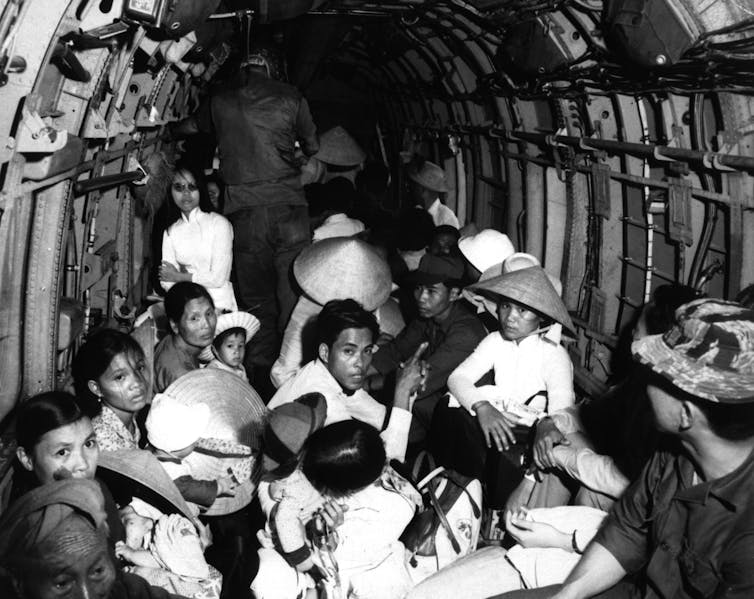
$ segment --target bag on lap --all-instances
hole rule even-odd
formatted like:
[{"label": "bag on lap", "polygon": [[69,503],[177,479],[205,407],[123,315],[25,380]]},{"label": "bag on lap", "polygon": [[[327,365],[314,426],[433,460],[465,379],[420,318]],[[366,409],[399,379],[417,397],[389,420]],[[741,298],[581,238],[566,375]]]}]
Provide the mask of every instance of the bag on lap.
[{"label": "bag on lap", "polygon": [[416,584],[445,566],[475,550],[478,542],[481,522],[482,490],[480,481],[438,466],[416,484],[424,499],[424,509],[417,513],[404,531],[400,539],[411,554],[407,569]]}]

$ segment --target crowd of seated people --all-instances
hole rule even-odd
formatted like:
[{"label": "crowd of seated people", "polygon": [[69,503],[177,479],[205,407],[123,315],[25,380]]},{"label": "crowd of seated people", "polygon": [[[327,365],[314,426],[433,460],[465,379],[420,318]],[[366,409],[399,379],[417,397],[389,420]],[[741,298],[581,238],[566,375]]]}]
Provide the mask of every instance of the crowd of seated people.
[{"label": "crowd of seated people", "polygon": [[[754,313],[740,303],[704,298],[681,284],[658,287],[631,326],[609,389],[602,397],[577,398],[568,346],[577,333],[561,297],[562,283],[497,230],[459,230],[457,218],[441,199],[448,186],[441,167],[423,160],[409,172],[414,202],[395,215],[379,204],[389,182],[383,168],[360,169],[366,155],[342,126],[324,134],[308,171],[312,237],[290,264],[297,296],[264,380],[247,354],[254,353],[263,315],[238,310],[233,283],[233,227],[212,209],[203,174],[179,162],[166,199],[174,214],[164,231],[159,278],[164,288],[165,334],[145,347],[125,331],[105,328],[91,332],[73,360],[72,392],[45,393],[21,402],[16,413],[18,448],[10,505],[0,525],[0,590],[13,599],[71,596],[119,598],[180,596],[204,599],[332,597],[371,599],[450,597],[749,597],[754,590],[753,515],[749,492],[754,456]],[[482,525],[482,539],[429,576],[416,574],[417,551],[403,533],[434,508],[445,511],[425,536],[466,534]],[[464,493],[462,484],[448,506],[428,507],[454,480],[481,480],[483,492],[476,523],[458,523],[448,515]],[[436,465],[453,473],[444,486],[418,480],[437,476]]]}]

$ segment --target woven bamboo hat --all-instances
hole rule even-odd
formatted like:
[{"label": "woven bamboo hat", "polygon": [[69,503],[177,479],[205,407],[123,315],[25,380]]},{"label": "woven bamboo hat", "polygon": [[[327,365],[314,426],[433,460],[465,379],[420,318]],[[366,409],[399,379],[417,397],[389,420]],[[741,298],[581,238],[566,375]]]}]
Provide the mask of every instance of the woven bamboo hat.
[{"label": "woven bamboo hat", "polygon": [[115,451],[102,451],[99,455],[97,476],[103,480],[111,489],[126,488],[136,496],[165,513],[179,512],[190,520],[194,520],[194,515],[173,481],[156,458],[150,451],[138,449],[123,449]]},{"label": "woven bamboo hat", "polygon": [[322,240],[304,249],[294,261],[293,270],[296,279],[304,293],[321,306],[334,299],[353,299],[360,303],[366,310],[373,311],[385,302],[390,295],[392,284],[392,279],[389,267],[385,259],[369,244],[359,239],[338,237]]},{"label": "woven bamboo hat", "polygon": [[444,171],[439,165],[426,161],[417,169],[409,172],[409,178],[426,188],[436,192],[443,193],[449,191],[445,177]]},{"label": "woven bamboo hat", "polygon": [[337,126],[322,134],[320,138],[320,146],[318,152],[313,156],[318,160],[325,163],[338,166],[355,166],[361,164],[366,158],[366,154],[352,136],[341,126]]},{"label": "woven bamboo hat", "polygon": [[474,296],[481,296],[486,299],[490,299],[496,302],[502,299],[509,299],[530,309],[562,325],[571,335],[575,337],[575,328],[566,308],[546,273],[539,265],[510,272],[482,281],[465,289],[463,294],[472,301],[478,301]]},{"label": "woven bamboo hat", "polygon": [[[204,403],[210,406],[210,415],[203,436],[215,439],[221,439],[248,446],[255,453],[260,449],[267,409],[254,389],[247,383],[235,374],[217,369],[198,369],[185,374],[171,384],[164,393],[189,406]],[[195,451],[182,460],[190,466],[194,477],[198,479],[212,480],[228,475],[229,468],[243,458],[222,458]],[[208,515],[221,515],[234,512],[249,504],[256,488],[256,477],[252,476],[251,480],[245,482],[235,489],[235,497],[219,497],[204,514]]]},{"label": "woven bamboo hat", "polygon": [[[217,317],[217,320],[214,337],[216,338],[221,334],[226,331],[233,328],[241,328],[245,330],[246,334],[246,342],[247,344],[258,331],[260,327],[260,323],[258,319],[250,313],[241,311],[225,313]],[[206,346],[199,355],[199,360],[205,362],[213,360],[212,346]]]}]

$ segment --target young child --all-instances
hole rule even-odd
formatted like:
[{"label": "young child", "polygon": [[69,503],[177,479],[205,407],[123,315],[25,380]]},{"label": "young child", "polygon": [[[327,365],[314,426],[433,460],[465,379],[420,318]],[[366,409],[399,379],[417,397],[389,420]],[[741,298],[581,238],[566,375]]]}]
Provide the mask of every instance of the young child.
[{"label": "young child", "polygon": [[435,227],[433,237],[428,250],[429,253],[438,256],[459,255],[458,244],[460,237],[460,233],[458,229],[450,225],[440,225]]},{"label": "young child", "polygon": [[248,383],[247,373],[243,365],[246,345],[259,329],[260,324],[257,318],[246,312],[231,312],[218,316],[213,344],[204,349],[199,357],[200,361],[208,362],[207,367],[229,371],[237,375]]},{"label": "young child", "polygon": [[205,431],[210,413],[209,406],[202,404],[187,406],[167,394],[157,394],[152,403],[146,422],[147,434],[151,450],[172,479],[186,501],[195,506],[197,512],[212,505],[217,497],[223,495],[232,496],[238,483],[232,474],[213,480],[198,480],[193,477],[190,465],[185,460],[195,449]]},{"label": "young child", "polygon": [[129,564],[126,569],[143,577],[151,584],[177,594],[195,599],[218,599],[222,584],[222,575],[206,563],[203,553],[205,547],[195,525],[186,518],[178,514],[166,515],[140,499],[134,498],[130,504],[121,510],[121,517],[126,533],[126,540],[116,543],[115,555]]},{"label": "young child", "polygon": [[265,529],[259,531],[258,537],[263,549],[259,549],[260,571],[251,587],[259,598],[283,597],[287,595],[280,587],[279,569],[284,572],[283,579],[290,582],[289,596],[303,595],[307,588],[313,588],[314,582],[310,576],[302,574],[314,568],[311,549],[307,541],[304,523],[323,506],[323,499],[303,475],[298,467],[298,454],[310,434],[322,427],[326,419],[326,401],[321,393],[310,393],[272,410],[265,428],[261,462],[263,475],[258,494],[262,508],[269,520]]},{"label": "young child", "polygon": [[[422,501],[411,485],[386,465],[385,449],[378,431],[369,425],[355,420],[342,421],[317,430],[326,415],[315,402],[307,415],[306,405],[313,394],[279,407],[273,412],[267,432],[263,461],[266,479],[277,478],[266,488],[260,486],[260,498],[263,507],[270,515],[269,531],[259,539],[267,548],[260,550],[260,570],[251,588],[259,599],[302,597],[314,586],[313,578],[325,577],[324,585],[340,596],[366,599],[402,596],[412,585],[405,563],[405,549],[398,538]],[[288,416],[276,412],[285,408]]]}]

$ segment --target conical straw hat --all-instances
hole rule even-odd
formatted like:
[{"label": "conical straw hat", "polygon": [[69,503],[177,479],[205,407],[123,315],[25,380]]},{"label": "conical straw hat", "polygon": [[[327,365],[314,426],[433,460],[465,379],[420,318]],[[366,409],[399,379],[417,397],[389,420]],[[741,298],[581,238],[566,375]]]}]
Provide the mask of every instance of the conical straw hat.
[{"label": "conical straw hat", "polygon": [[464,294],[472,298],[476,294],[498,301],[503,298],[511,300],[545,316],[562,325],[571,335],[575,337],[575,328],[565,306],[544,270],[538,266],[533,266],[500,275],[473,285],[464,290]]},{"label": "conical straw hat", "polygon": [[330,238],[318,242],[304,249],[294,261],[293,271],[297,281],[304,293],[321,306],[334,299],[354,299],[369,311],[375,310],[386,301],[391,292],[392,280],[388,264],[372,246],[362,240],[351,238]]},{"label": "conical straw hat", "polygon": [[339,166],[356,166],[363,162],[366,158],[366,154],[351,135],[341,126],[337,126],[322,134],[320,138],[320,147],[314,158],[328,164]]},{"label": "conical straw hat", "polygon": [[[185,374],[171,384],[164,392],[185,405],[204,403],[210,406],[210,417],[204,432],[204,437],[231,441],[248,446],[256,454],[260,447],[267,413],[267,409],[254,389],[247,383],[235,374],[217,369],[198,369]],[[194,478],[212,480],[228,475],[228,468],[241,458],[220,458],[195,451],[182,461],[190,465]],[[235,488],[235,497],[218,497],[205,515],[220,515],[234,512],[249,504],[256,487],[256,479],[253,475],[251,480]]]},{"label": "conical straw hat", "polygon": [[[115,451],[100,451],[98,462],[98,476],[110,487],[118,488],[120,482],[124,482],[133,495],[142,499],[164,513],[180,512],[190,520],[194,520],[194,515],[173,481],[153,454],[147,450],[135,449],[123,449]],[[128,479],[125,481],[113,480],[111,474]],[[138,487],[134,487],[133,482],[138,483]]]}]

